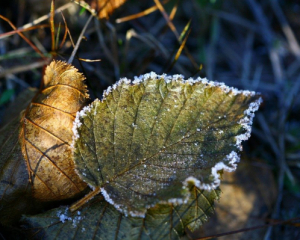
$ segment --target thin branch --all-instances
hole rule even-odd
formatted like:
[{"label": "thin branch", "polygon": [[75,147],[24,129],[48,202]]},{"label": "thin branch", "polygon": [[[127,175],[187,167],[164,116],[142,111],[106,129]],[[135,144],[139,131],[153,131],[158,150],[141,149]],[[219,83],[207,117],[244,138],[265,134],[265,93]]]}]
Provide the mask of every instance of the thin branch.
[{"label": "thin branch", "polygon": [[68,61],[69,65],[70,64],[72,63],[76,53],[78,49],[84,34],[90,22],[93,17],[93,15],[91,14],[83,29],[82,30],[77,42],[75,47]]}]

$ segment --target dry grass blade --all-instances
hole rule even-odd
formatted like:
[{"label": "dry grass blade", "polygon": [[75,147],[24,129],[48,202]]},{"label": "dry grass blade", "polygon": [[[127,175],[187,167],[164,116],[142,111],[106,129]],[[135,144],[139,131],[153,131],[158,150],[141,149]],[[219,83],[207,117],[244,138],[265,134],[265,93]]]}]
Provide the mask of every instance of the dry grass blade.
[{"label": "dry grass blade", "polygon": [[286,36],[291,50],[295,56],[300,57],[300,47],[295,36],[295,35],[292,30],[288,23],[288,22],[278,2],[278,0],[272,0],[270,4],[280,23],[282,30]]},{"label": "dry grass blade", "polygon": [[83,29],[82,30],[77,42],[75,47],[68,61],[69,64],[72,63],[76,53],[79,47],[84,34],[93,16],[94,15],[91,15],[85,25]]},{"label": "dry grass blade", "polygon": [[55,34],[54,19],[54,12],[55,8],[54,4],[54,0],[51,1],[50,17],[50,24],[51,36],[52,50],[54,53],[55,49]]},{"label": "dry grass blade", "polygon": [[[157,5],[156,5],[154,6],[153,6],[143,11],[136,14],[131,15],[121,18],[116,19],[116,23],[120,23],[128,21],[142,17],[143,17],[150,14],[158,9]],[[168,0],[164,0],[163,3],[164,4],[170,1]],[[171,19],[171,16],[170,17]]]},{"label": "dry grass blade", "polygon": [[166,12],[163,6],[159,0],[154,0],[155,3],[157,7],[160,11],[167,22],[167,23],[172,31],[175,35],[177,39],[179,39],[179,35],[176,29],[176,28],[170,19],[170,18]]},{"label": "dry grass blade", "polygon": [[63,38],[60,45],[57,50],[61,49],[63,46],[66,40],[67,36],[69,32],[69,29],[66,21],[64,16],[62,12],[61,11],[61,15],[62,17],[64,22],[65,30]]},{"label": "dry grass blade", "polygon": [[[181,43],[180,37],[179,35],[176,28],[173,23],[172,20],[172,19],[174,16],[175,15],[178,3],[179,2],[177,2],[170,15],[170,16],[167,14],[163,6],[159,0],[154,0],[158,8],[167,22],[168,25],[176,37],[180,45]],[[198,65],[191,54],[190,53],[188,49],[184,45],[184,50],[187,56],[193,65],[196,70],[198,71],[199,69]]]},{"label": "dry grass blade", "polygon": [[171,70],[179,58],[182,52],[183,48],[184,48],[189,35],[191,31],[192,30],[189,30],[181,44],[176,54],[172,63],[170,67],[168,68],[167,73],[170,71],[171,71]]}]

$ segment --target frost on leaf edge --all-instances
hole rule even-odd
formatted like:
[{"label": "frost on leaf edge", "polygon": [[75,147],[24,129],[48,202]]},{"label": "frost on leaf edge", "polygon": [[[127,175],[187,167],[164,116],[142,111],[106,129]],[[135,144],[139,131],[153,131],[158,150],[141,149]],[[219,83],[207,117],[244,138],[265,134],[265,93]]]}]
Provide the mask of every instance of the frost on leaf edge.
[{"label": "frost on leaf edge", "polygon": [[[123,84],[132,85],[138,85],[149,79],[156,80],[164,79],[167,84],[173,81],[178,81],[192,85],[196,83],[200,83],[204,84],[208,87],[219,87],[226,93],[230,93],[234,96],[241,94],[245,96],[254,96],[258,94],[254,91],[244,90],[240,90],[236,88],[227,86],[222,82],[209,81],[205,78],[199,77],[195,79],[191,78],[185,80],[183,75],[178,74],[176,75],[167,75],[165,74],[159,75],[154,72],[148,73],[137,77],[135,76],[133,81],[126,78],[122,78],[113,85],[104,90],[102,100],[97,99],[89,105],[85,107],[80,111],[77,112],[73,125],[73,141],[70,148],[74,149],[74,145],[79,136],[77,129],[82,125],[79,118],[85,117],[87,113],[92,111],[93,104],[104,102],[109,94],[119,86]],[[211,175],[213,179],[211,183],[203,183],[194,176],[190,176],[183,181],[183,188],[187,188],[187,186],[191,184],[202,190],[212,191],[219,187],[221,181],[218,172],[222,170],[229,172],[232,172],[236,170],[237,164],[240,160],[239,155],[234,151],[230,152],[224,159],[213,166],[211,170]],[[255,101],[250,103],[249,108],[244,111],[245,117],[238,122],[246,131],[246,132],[235,137],[236,141],[236,147],[242,152],[242,141],[245,141],[249,139],[251,135],[252,125],[254,116],[259,107],[262,102],[262,98],[260,97]],[[146,212],[128,212],[120,206],[115,204],[104,188],[101,188],[101,192],[105,199],[105,200],[113,205],[127,216],[128,214],[137,217],[145,217]],[[186,203],[189,198],[189,195],[184,199],[170,199],[166,202],[160,202],[161,204],[166,203],[182,204]],[[147,209],[154,206],[147,206]],[[91,188],[95,187],[89,184]],[[227,166],[224,162],[228,162]]]}]

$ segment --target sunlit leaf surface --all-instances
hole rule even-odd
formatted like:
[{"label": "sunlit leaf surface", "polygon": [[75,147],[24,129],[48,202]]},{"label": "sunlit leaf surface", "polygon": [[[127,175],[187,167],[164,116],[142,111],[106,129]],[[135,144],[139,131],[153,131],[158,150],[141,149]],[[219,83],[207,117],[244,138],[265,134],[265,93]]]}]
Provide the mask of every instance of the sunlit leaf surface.
[{"label": "sunlit leaf surface", "polygon": [[53,61],[46,67],[44,78],[44,87],[32,101],[26,110],[21,122],[22,126],[22,130],[20,140],[23,153],[29,173],[29,178],[32,183],[34,198],[45,201],[59,200],[72,197],[80,192],[85,188],[85,184],[74,171],[74,165],[71,152],[70,144],[72,140],[72,127],[76,112],[82,108],[88,96],[83,75],[76,70],[73,66],[59,61]]},{"label": "sunlit leaf surface", "polygon": [[249,138],[252,124],[253,112],[257,110],[261,100],[254,92],[242,91],[228,87],[223,84],[208,81],[204,79],[191,79],[184,81],[180,75],[170,76],[161,76],[151,73],[137,78],[132,82],[127,79],[123,79],[106,91],[102,101],[97,100],[77,114],[74,127],[74,156],[77,170],[82,179],[93,187],[100,188],[105,199],[121,211],[132,216],[144,216],[146,209],[159,203],[182,203],[188,199],[189,193],[185,186],[190,182],[200,189],[211,190],[216,188],[220,183],[218,171],[223,169],[227,171],[234,171],[239,158],[237,153],[241,150],[241,141]]},{"label": "sunlit leaf surface", "polygon": [[191,189],[191,197],[187,203],[182,205],[176,206],[169,204],[159,205],[155,207],[148,209],[145,218],[126,217],[107,202],[100,196],[90,202],[79,211],[70,214],[67,207],[62,207],[34,216],[27,216],[23,219],[32,233],[31,237],[39,239],[106,239],[128,239],[132,240],[139,239],[178,239],[184,233],[184,229],[188,227],[192,230],[200,226],[203,222],[207,221],[208,216],[213,212],[213,203],[214,199],[218,198],[219,190],[207,191],[201,191],[193,186]]}]

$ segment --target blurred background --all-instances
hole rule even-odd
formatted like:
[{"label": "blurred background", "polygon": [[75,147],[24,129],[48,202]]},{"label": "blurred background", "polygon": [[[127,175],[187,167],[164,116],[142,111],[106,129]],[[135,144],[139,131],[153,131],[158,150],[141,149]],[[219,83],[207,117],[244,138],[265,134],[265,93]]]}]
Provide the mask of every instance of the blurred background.
[{"label": "blurred background", "polygon": [[[101,98],[103,91],[121,77],[130,78],[151,71],[158,73],[183,74],[186,78],[202,76],[215,81],[225,82],[229,86],[261,92],[264,102],[255,117],[252,136],[244,146],[241,162],[236,172],[223,175],[221,200],[216,204],[216,214],[197,233],[188,233],[186,239],[209,239],[202,237],[220,234],[212,239],[284,239],[291,240],[300,239],[300,98],[300,1],[292,0],[170,0],[160,1],[163,5],[163,9],[157,10],[157,0],[128,0],[112,13],[109,19],[98,20],[94,18],[88,27],[73,63],[87,78],[91,99]],[[68,60],[73,50],[72,41],[68,38],[62,47],[53,52],[51,46],[51,33],[49,27],[50,0],[12,0],[0,2],[0,14],[11,21],[17,28],[27,28],[26,24],[38,21],[44,16],[44,21],[39,22],[30,30],[22,33],[43,53],[44,58],[17,34],[8,34],[14,29],[5,21],[0,18],[0,127],[9,121],[4,115],[12,109],[14,99],[28,87],[40,87],[44,67],[54,55],[56,59]],[[56,8],[61,10],[55,15],[55,24],[61,24],[59,42],[64,38],[65,21],[75,44],[88,18],[90,13],[69,0],[56,0]],[[144,11],[150,8],[154,11],[146,15]],[[240,229],[239,233],[226,235]],[[133,19],[125,21],[131,14]],[[176,56],[182,45],[182,52]],[[97,62],[87,61],[102,59]]]}]

